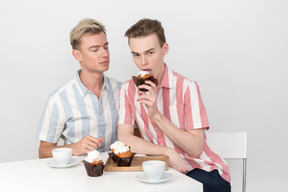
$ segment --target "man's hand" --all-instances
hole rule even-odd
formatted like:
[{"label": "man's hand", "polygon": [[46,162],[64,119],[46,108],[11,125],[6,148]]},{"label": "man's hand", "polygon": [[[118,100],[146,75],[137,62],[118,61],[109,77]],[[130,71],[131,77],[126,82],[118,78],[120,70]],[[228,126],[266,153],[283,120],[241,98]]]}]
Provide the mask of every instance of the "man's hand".
[{"label": "man's hand", "polygon": [[103,137],[99,139],[89,135],[86,136],[76,143],[62,146],[57,146],[57,143],[51,143],[43,141],[40,142],[39,151],[39,158],[47,158],[52,157],[52,150],[56,148],[64,148],[62,147],[72,148],[72,154],[75,155],[81,155],[88,152],[96,149],[100,147],[102,142],[104,141],[104,137]]},{"label": "man's hand", "polygon": [[168,149],[165,153],[168,157],[169,155],[169,166],[174,169],[184,174],[185,174],[189,171],[189,167],[185,161],[184,161],[182,157],[180,157],[178,153],[173,149]]},{"label": "man's hand", "polygon": [[148,90],[149,94],[146,94],[146,92],[139,91],[140,96],[137,99],[138,102],[142,104],[145,104],[148,111],[148,115],[151,117],[152,117],[157,114],[158,110],[157,105],[157,88],[155,84],[152,81],[148,80],[144,82],[147,84],[149,84],[150,85],[146,85],[144,84],[139,86],[139,88],[144,88]]},{"label": "man's hand", "polygon": [[95,150],[100,147],[102,142],[104,141],[104,137],[99,138],[99,139],[94,137],[90,135],[88,135],[86,136],[76,143],[72,144],[71,145],[73,155],[81,155],[90,151]]}]

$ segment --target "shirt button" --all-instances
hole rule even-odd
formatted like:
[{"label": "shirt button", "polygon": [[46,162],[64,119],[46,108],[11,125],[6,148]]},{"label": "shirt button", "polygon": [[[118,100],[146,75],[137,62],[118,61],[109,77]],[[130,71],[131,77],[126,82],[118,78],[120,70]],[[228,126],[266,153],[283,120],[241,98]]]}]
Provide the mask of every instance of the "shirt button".
[{"label": "shirt button", "polygon": [[159,144],[162,146],[163,146],[163,143]]},{"label": "shirt button", "polygon": [[154,128],[157,130],[158,130],[158,127]]}]

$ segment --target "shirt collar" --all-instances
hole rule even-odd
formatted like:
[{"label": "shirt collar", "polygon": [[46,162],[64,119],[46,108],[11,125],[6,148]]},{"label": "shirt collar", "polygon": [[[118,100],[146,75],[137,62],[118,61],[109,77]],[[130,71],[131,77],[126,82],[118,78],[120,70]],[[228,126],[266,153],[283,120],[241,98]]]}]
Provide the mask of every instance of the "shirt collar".
[{"label": "shirt collar", "polygon": [[165,64],[164,69],[164,71],[160,85],[162,87],[169,88],[173,88],[173,82],[172,84],[173,80],[172,81],[173,73],[172,75],[173,71],[169,68],[168,67],[165,63],[164,66]]},{"label": "shirt collar", "polygon": [[[79,90],[82,97],[84,97],[87,92],[89,91],[82,82],[80,78],[80,75],[81,69],[77,71],[76,76],[76,85],[78,89]],[[108,81],[106,76],[103,73],[104,81],[102,89],[102,92],[104,89],[108,89],[106,90],[109,91]]]},{"label": "shirt collar", "polygon": [[103,74],[104,80],[104,81],[103,85],[102,90],[104,89],[108,89],[106,90],[109,91],[108,79],[107,78],[105,75],[106,74]]}]

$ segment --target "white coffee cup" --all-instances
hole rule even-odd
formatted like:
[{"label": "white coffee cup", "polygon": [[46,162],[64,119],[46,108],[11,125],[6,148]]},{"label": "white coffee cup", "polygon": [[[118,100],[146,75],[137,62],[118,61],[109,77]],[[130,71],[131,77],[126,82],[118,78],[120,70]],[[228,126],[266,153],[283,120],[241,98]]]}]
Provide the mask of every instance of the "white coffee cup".
[{"label": "white coffee cup", "polygon": [[156,160],[150,160],[148,161],[144,161],[142,164],[143,169],[144,173],[148,180],[157,180],[161,179],[162,176],[165,170],[165,163],[164,161]]},{"label": "white coffee cup", "polygon": [[69,162],[72,156],[72,149],[70,148],[57,148],[52,150],[52,154],[54,159],[58,165],[67,165]]}]

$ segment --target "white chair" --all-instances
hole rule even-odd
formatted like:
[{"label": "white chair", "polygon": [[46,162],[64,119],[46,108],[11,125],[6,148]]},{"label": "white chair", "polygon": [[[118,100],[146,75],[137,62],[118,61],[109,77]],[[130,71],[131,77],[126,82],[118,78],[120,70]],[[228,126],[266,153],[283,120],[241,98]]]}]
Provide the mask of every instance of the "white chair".
[{"label": "white chair", "polygon": [[242,188],[242,192],[246,192],[246,181],[247,151],[247,132],[218,132],[220,133],[206,131],[207,142],[208,144],[213,151],[221,156],[222,158],[227,159],[242,159],[243,161],[243,167]]}]

